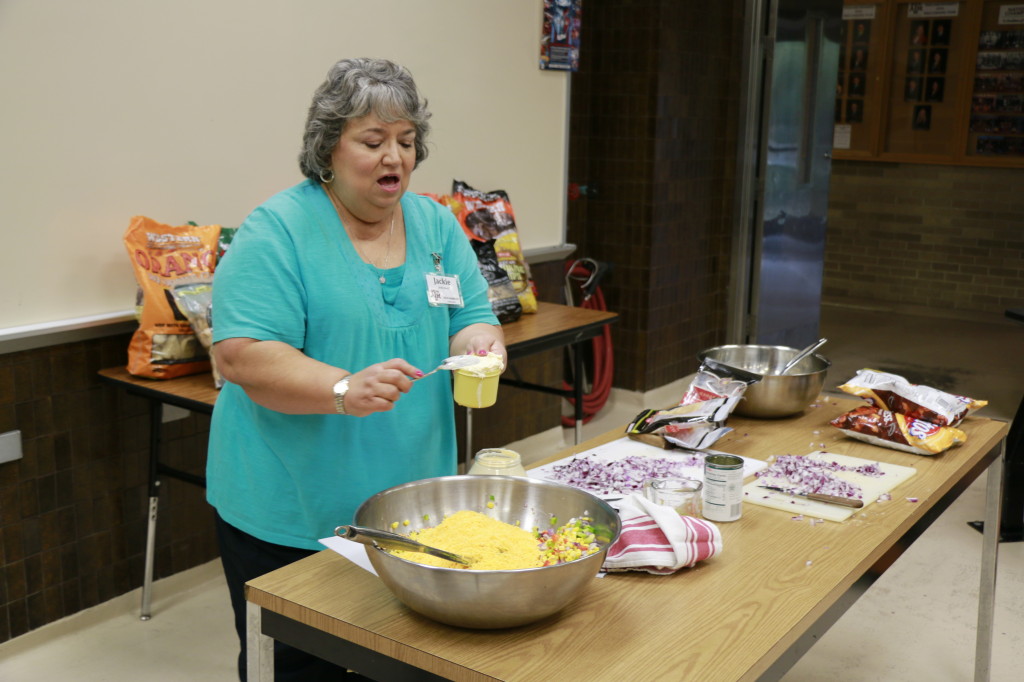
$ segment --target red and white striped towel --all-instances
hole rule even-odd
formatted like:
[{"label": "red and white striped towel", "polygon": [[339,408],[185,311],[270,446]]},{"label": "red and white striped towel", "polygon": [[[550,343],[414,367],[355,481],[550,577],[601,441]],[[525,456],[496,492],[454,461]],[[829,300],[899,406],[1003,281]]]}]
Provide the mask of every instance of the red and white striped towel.
[{"label": "red and white striped towel", "polygon": [[603,568],[608,571],[644,571],[655,574],[670,574],[681,568],[690,567],[721,552],[723,545],[720,531],[714,524],[702,519],[680,515],[671,507],[656,504],[634,493],[622,500],[619,506],[619,513],[622,524],[621,536],[610,546]]}]

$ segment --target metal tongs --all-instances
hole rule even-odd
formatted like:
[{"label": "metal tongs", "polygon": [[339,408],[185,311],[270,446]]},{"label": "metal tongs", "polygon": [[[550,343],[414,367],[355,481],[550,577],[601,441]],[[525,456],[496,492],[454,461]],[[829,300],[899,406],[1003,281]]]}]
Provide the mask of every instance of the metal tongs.
[{"label": "metal tongs", "polygon": [[340,525],[334,531],[338,537],[355,541],[365,545],[381,548],[395,549],[427,554],[433,556],[464,565],[469,565],[471,561],[457,554],[420,543],[399,534],[375,529],[351,525]]}]

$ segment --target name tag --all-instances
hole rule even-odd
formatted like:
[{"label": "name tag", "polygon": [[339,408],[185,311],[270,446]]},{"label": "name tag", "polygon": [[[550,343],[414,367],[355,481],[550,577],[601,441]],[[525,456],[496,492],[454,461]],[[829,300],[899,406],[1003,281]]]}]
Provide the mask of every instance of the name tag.
[{"label": "name tag", "polygon": [[459,276],[437,273],[426,273],[428,303],[432,306],[441,306],[464,307]]}]

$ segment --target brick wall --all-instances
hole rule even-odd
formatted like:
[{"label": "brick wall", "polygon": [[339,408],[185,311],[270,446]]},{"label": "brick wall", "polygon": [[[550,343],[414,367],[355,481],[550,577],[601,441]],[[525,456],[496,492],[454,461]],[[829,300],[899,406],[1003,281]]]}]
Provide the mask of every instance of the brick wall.
[{"label": "brick wall", "polygon": [[[23,441],[23,459],[0,465],[0,642],[134,589],[142,584],[147,513],[148,403],[98,383],[97,370],[124,363],[128,335],[0,355],[0,432],[20,429]],[[217,557],[209,509],[199,488],[171,480],[163,484],[156,548],[156,578],[164,577]],[[167,461],[184,470],[203,474],[209,418],[193,415],[165,426]]]},{"label": "brick wall", "polygon": [[620,314],[620,320],[612,329],[615,358],[614,386],[631,390],[646,390],[662,386],[696,370],[696,352],[723,341],[729,267],[738,77],[741,53],[737,48],[743,12],[740,2],[701,3],[672,0],[633,0],[625,2],[589,4],[583,15],[581,67],[573,77],[570,138],[570,181],[586,186],[589,192],[569,204],[569,240],[578,245],[577,256],[594,258],[609,265],[612,273],[602,285],[608,308]]},{"label": "brick wall", "polygon": [[1001,316],[1006,308],[1020,306],[1024,300],[1024,191],[1024,170],[850,161],[835,161],[832,170],[823,291],[823,302],[887,308],[898,307],[917,312],[967,318]]}]

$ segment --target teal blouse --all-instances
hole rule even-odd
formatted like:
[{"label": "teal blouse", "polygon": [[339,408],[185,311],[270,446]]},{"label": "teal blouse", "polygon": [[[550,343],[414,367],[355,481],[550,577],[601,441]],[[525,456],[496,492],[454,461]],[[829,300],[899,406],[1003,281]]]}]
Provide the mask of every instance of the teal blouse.
[{"label": "teal blouse", "polygon": [[[387,271],[387,284],[379,283],[380,271],[364,263],[348,238],[328,197],[319,185],[308,180],[271,198],[247,218],[216,270],[212,305],[214,341],[243,337],[284,342],[325,363],[353,371],[399,356],[427,372],[449,354],[449,337],[472,323],[498,324],[488,301],[487,286],[467,237],[448,209],[428,198],[408,193],[400,199],[406,223],[406,264]],[[228,383],[221,389],[212,417],[207,470],[207,498],[226,522],[262,540],[288,546],[318,550],[317,539],[331,535],[337,525],[351,523],[358,505],[377,492],[404,482],[456,473],[456,444],[451,382],[446,372],[419,381],[397,401],[393,410],[360,417],[333,415],[287,415],[256,405],[239,386]],[[437,258],[445,274],[458,274],[465,304],[463,308],[429,306],[426,293],[426,274],[434,271]]]}]

